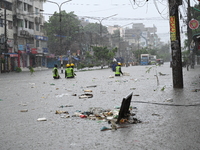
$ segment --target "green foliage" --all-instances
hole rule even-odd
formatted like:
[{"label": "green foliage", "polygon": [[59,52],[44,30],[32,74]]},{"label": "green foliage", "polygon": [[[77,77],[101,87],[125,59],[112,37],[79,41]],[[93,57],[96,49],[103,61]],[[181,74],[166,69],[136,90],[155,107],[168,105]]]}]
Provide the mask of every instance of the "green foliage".
[{"label": "green foliage", "polygon": [[94,55],[96,59],[97,60],[104,63],[104,64],[106,63],[110,63],[110,62],[113,58],[114,57],[116,52],[117,52],[117,48],[115,48],[111,50],[110,50],[106,47],[93,47]]},{"label": "green foliage", "polygon": [[16,67],[16,70],[15,71],[19,73],[20,72],[23,70],[19,67]]},{"label": "green foliage", "polygon": [[82,69],[86,67],[87,66],[83,63],[79,63],[77,66],[77,69]]},{"label": "green foliage", "polygon": [[182,54],[183,61],[186,62],[188,61],[190,53],[190,51],[183,51]]},{"label": "green foliage", "polygon": [[[48,35],[48,43],[49,51],[58,55],[63,54],[65,55],[67,50],[71,49],[71,44],[79,38],[77,35],[78,32],[79,34],[80,25],[80,21],[77,17],[73,12],[67,13],[65,11],[61,11],[60,13],[54,12],[54,13],[44,25],[44,29],[46,32],[47,37]],[[60,45],[60,41],[61,43],[61,48]],[[61,15],[59,14],[61,13]]]},{"label": "green foliage", "polygon": [[133,53],[139,63],[140,59],[141,54],[148,54],[148,53],[147,49],[139,49],[135,51],[133,51]]},{"label": "green foliage", "polygon": [[33,67],[30,66],[28,67],[31,74],[32,75],[35,71],[33,68]]},{"label": "green foliage", "polygon": [[147,67],[146,73],[150,73],[150,72],[153,67]]},{"label": "green foliage", "polygon": [[166,87],[167,86],[163,86],[161,89],[161,91],[164,91]]},{"label": "green foliage", "polygon": [[[84,31],[87,32],[98,33],[100,36],[100,24],[98,23],[90,23],[84,27]],[[102,34],[107,34],[108,32],[107,27],[106,27],[102,25]]]}]

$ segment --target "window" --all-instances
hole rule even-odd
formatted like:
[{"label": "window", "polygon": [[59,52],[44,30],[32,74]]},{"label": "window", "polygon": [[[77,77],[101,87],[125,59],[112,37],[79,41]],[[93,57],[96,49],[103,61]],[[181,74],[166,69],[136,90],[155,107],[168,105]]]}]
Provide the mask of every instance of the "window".
[{"label": "window", "polygon": [[40,31],[43,32],[44,32],[44,29],[42,25],[40,27]]},{"label": "window", "polygon": [[8,21],[8,29],[13,29],[13,22],[12,21]]},{"label": "window", "polygon": [[3,27],[3,19],[0,19],[0,27]]},{"label": "window", "polygon": [[36,47],[39,47],[39,40],[36,40]]},{"label": "window", "polygon": [[28,4],[24,3],[24,11],[27,11],[27,5]]},{"label": "window", "polygon": [[23,20],[19,20],[18,23],[18,27],[23,27]]},{"label": "window", "polygon": [[29,22],[29,29],[34,29],[34,23],[33,22]]},{"label": "window", "polygon": [[38,14],[39,13],[39,9],[37,8],[35,8],[35,14]]},{"label": "window", "polygon": [[28,22],[29,21],[25,20],[25,28],[28,28]]},{"label": "window", "polygon": [[39,31],[39,24],[36,24],[36,31]]}]

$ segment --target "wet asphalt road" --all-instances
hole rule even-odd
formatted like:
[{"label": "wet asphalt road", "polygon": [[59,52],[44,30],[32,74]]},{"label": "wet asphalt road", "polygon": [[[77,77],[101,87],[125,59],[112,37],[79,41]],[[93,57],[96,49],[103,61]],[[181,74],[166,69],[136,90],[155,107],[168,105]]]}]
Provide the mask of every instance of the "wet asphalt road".
[{"label": "wet asphalt road", "polygon": [[[52,79],[52,74],[51,69],[40,71],[36,71],[33,76],[28,72],[0,74],[0,118],[1,122],[0,131],[0,150],[91,150],[95,149],[102,150],[180,150],[200,150],[200,132],[199,128],[200,120],[200,92],[191,92],[195,89],[200,89],[200,67],[198,66],[193,70],[188,71],[183,67],[184,89],[174,89],[172,82],[172,73],[168,62],[162,66],[153,67],[148,74],[146,66],[138,66],[122,67],[122,71],[131,74],[128,76],[109,78],[115,74],[110,69],[106,69],[89,71],[80,71],[76,72],[77,76],[75,79],[64,79],[64,74],[61,74],[62,79],[56,80]],[[115,106],[121,106],[121,99],[133,91],[131,106],[136,107],[136,117],[143,123],[133,124],[126,124],[127,128],[121,128],[115,131],[99,131],[103,126],[110,127],[109,123],[99,120],[89,120],[84,118],[74,117],[70,117],[77,111],[87,111],[91,107],[100,107],[113,110]],[[79,99],[79,95],[83,94],[85,89],[92,90],[93,98],[83,99]],[[63,114],[55,114],[56,110],[65,111],[69,112],[70,118],[62,118]],[[62,105],[73,105],[73,107],[58,108]],[[37,121],[37,119],[45,117],[48,121]],[[97,85],[97,87],[85,88],[92,85]],[[160,77],[159,72],[167,75]],[[26,112],[19,112],[25,109],[29,110]],[[155,75],[159,76],[157,80]]]}]

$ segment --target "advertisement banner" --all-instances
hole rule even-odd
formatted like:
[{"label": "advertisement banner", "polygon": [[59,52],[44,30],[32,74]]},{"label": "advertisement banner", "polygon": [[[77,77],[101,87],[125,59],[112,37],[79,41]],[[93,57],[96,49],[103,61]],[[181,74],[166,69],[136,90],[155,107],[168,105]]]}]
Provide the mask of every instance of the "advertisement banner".
[{"label": "advertisement banner", "polygon": [[175,20],[175,16],[170,16],[170,35],[171,41],[176,41],[176,27]]}]

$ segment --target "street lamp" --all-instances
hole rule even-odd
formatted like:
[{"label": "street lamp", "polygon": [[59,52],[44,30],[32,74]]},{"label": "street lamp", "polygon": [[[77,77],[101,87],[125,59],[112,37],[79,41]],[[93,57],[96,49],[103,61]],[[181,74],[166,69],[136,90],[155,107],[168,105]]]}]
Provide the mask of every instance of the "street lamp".
[{"label": "street lamp", "polygon": [[118,14],[115,14],[107,17],[101,18],[103,19],[99,19],[92,17],[88,17],[86,18],[90,18],[95,20],[98,20],[100,24],[100,33],[101,43],[102,41],[102,21],[115,16]]},{"label": "street lamp", "polygon": [[[72,1],[72,0],[65,1],[63,2],[59,5],[58,3],[51,1],[47,0],[47,2],[53,3],[57,5],[59,9],[59,15],[60,29],[60,36],[59,34],[60,38],[60,55],[62,50],[61,49],[61,20],[62,22],[61,15],[61,6],[65,3]],[[63,64],[62,55],[60,59],[61,59],[61,73],[63,73]]]}]

